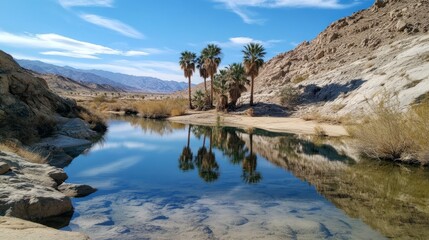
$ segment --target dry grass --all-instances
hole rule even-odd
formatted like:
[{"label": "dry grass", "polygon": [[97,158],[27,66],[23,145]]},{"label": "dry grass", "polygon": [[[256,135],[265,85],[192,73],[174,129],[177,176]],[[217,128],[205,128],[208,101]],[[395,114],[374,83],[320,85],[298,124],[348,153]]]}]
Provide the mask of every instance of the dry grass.
[{"label": "dry grass", "polygon": [[292,109],[298,104],[300,96],[301,96],[300,91],[292,86],[293,85],[286,85],[281,91],[279,96],[281,105],[290,109]]},{"label": "dry grass", "polygon": [[359,149],[362,154],[368,157],[373,158],[414,163],[425,165],[429,164],[429,151],[427,146],[429,146],[429,104],[423,104],[416,106],[407,112],[402,112],[392,105],[388,105],[382,101],[374,110],[374,114],[367,117],[366,124],[351,126],[348,129],[349,133],[357,140]]},{"label": "dry grass", "polygon": [[316,136],[321,137],[326,137],[327,135],[326,131],[320,126],[318,125],[314,127],[314,131]]},{"label": "dry grass", "polygon": [[184,114],[187,108],[186,105],[186,100],[165,99],[167,100],[156,100],[144,101],[138,102],[134,104],[134,108],[142,117],[155,119],[158,118],[166,118],[172,116],[179,116]]},{"label": "dry grass", "polygon": [[43,115],[36,116],[25,118],[15,116],[11,114],[4,118],[0,119],[0,128],[1,138],[6,139],[16,139],[26,144],[36,142],[41,138],[46,137],[52,134],[56,129],[56,121],[51,117]]},{"label": "dry grass", "polygon": [[15,142],[11,141],[4,141],[6,142],[0,143],[0,151],[9,152],[14,153],[19,156],[30,162],[39,164],[43,164],[47,163],[47,157],[44,157],[40,154],[36,152],[29,151],[19,144]]},{"label": "dry grass", "polygon": [[187,101],[184,99],[173,99],[151,100],[118,99],[106,98],[103,96],[84,101],[80,101],[79,104],[88,108],[92,111],[100,114],[108,112],[123,112],[124,115],[138,115],[145,118],[150,118],[155,119],[166,118],[172,116],[177,116],[184,115],[186,111],[187,107]]},{"label": "dry grass", "polygon": [[306,74],[302,75],[299,75],[292,79],[292,82],[296,84],[299,83],[300,83],[308,79],[309,76]]},{"label": "dry grass", "polygon": [[331,116],[323,115],[318,112],[313,112],[302,115],[300,118],[301,118],[306,121],[315,121],[320,123],[339,124],[345,125],[349,125],[354,123],[353,117],[351,115],[337,116]]}]

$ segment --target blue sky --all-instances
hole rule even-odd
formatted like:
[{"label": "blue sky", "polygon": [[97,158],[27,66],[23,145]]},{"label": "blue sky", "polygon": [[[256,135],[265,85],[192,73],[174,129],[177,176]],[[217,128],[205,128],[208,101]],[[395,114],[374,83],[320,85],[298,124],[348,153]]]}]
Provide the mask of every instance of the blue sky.
[{"label": "blue sky", "polygon": [[[234,62],[242,62],[242,46],[250,41],[263,43],[267,50],[266,61],[280,53],[293,49],[295,45],[305,40],[311,40],[332,22],[371,5],[374,0],[211,0],[12,0],[0,0],[0,49],[9,53],[19,59],[39,60],[57,65],[88,69],[100,69],[134,75],[158,77],[165,80],[186,81],[177,63],[181,51],[188,50],[198,53],[209,43],[216,43],[222,47],[223,53],[222,67]],[[202,81],[196,76],[195,82]]]}]

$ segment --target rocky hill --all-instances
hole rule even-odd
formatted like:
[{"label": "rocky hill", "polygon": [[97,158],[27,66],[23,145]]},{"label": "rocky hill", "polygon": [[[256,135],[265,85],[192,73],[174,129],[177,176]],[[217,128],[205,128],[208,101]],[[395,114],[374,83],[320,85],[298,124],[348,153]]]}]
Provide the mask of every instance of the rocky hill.
[{"label": "rocky hill", "polygon": [[169,93],[182,90],[188,87],[186,82],[167,81],[156,78],[143,76],[136,76],[111,72],[100,70],[85,70],[68,67],[62,67],[38,61],[26,60],[17,60],[20,65],[25,68],[43,74],[51,74],[63,76],[86,85],[91,84],[96,84],[105,88],[109,87],[111,88],[123,90],[130,92],[161,93]]},{"label": "rocky hill", "polygon": [[[428,96],[429,88],[429,0],[378,0],[372,7],[355,13],[351,16],[336,21],[310,42],[305,41],[291,51],[279,55],[268,61],[261,70],[259,76],[255,81],[255,100],[262,102],[280,103],[278,96],[281,89],[285,87],[298,88],[300,95],[296,115],[311,113],[317,113],[323,115],[342,115],[358,113],[365,111],[371,103],[381,96],[394,96],[400,106],[405,108],[411,104]],[[249,94],[242,96],[241,102],[248,102]]]}]

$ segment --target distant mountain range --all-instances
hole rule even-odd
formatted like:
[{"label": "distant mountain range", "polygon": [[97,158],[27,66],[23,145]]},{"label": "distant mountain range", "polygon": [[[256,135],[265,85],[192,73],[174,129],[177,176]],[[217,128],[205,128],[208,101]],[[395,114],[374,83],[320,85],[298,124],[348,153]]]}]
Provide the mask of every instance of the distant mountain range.
[{"label": "distant mountain range", "polygon": [[152,77],[140,76],[135,76],[99,70],[88,70],[76,69],[68,66],[62,67],[38,61],[28,60],[16,60],[22,67],[32,71],[44,74],[53,74],[58,75],[86,84],[95,84],[103,86],[110,86],[114,89],[132,92],[163,93],[170,93],[186,89],[187,87],[187,82],[167,81]]}]

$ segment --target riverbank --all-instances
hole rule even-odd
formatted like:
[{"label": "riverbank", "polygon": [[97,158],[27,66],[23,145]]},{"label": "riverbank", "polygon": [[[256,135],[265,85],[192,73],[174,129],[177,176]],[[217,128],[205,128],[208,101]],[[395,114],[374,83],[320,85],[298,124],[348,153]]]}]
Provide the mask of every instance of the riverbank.
[{"label": "riverbank", "polygon": [[218,124],[225,126],[244,128],[258,128],[274,132],[301,134],[319,134],[321,130],[325,135],[333,137],[348,136],[348,132],[343,126],[324,123],[319,123],[315,121],[307,121],[299,118],[279,117],[253,117],[242,115],[237,115],[221,113],[218,113],[213,110],[212,111],[200,112],[190,111],[185,115],[167,118],[171,121],[187,124],[207,125],[212,126]]}]

